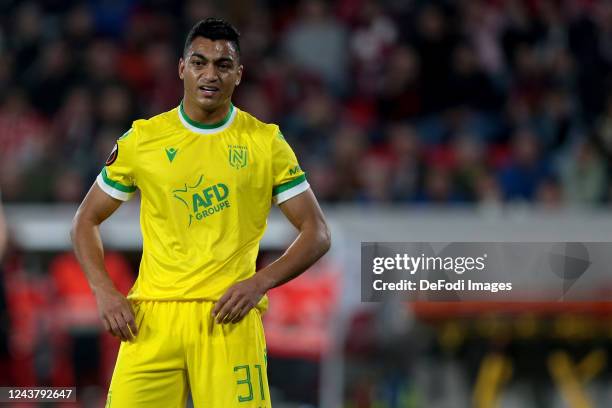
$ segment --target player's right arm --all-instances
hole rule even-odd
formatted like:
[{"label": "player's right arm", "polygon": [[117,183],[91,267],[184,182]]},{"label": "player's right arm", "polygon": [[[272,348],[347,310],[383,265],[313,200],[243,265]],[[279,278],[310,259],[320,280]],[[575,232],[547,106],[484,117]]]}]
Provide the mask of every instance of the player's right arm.
[{"label": "player's right arm", "polygon": [[133,311],[129,302],[114,286],[105,268],[103,247],[99,232],[99,225],[116,211],[122,201],[126,201],[133,197],[136,190],[135,173],[134,165],[137,161],[136,156],[137,132],[134,126],[118,139],[101,172],[80,206],[74,218],[71,234],[74,250],[96,299],[100,316],[106,329],[114,335],[125,341],[132,339],[132,334],[136,336],[136,328]]},{"label": "player's right arm", "polygon": [[124,341],[130,340],[132,336],[127,325],[135,336],[137,333],[133,310],[128,300],[116,289],[105,268],[103,247],[99,231],[99,225],[115,212],[122,202],[105,193],[95,182],[78,209],[73,221],[71,236],[74,250],[96,299],[99,313],[106,330]]}]

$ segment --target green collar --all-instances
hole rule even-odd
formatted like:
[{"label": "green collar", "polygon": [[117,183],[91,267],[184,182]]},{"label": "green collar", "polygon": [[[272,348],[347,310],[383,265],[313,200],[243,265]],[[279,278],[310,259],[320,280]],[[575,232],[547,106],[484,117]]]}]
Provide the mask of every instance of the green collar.
[{"label": "green collar", "polygon": [[189,117],[184,110],[183,105],[183,101],[181,101],[178,111],[181,122],[189,129],[197,133],[201,133],[206,134],[215,133],[225,129],[230,125],[234,118],[236,113],[236,109],[234,108],[233,104],[230,104],[230,108],[226,116],[220,121],[216,123],[212,124],[204,124],[200,122],[194,120]]}]

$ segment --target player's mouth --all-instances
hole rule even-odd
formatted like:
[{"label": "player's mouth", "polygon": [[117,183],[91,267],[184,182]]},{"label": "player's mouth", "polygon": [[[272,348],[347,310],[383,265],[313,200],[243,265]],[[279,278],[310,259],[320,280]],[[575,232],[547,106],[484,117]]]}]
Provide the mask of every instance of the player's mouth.
[{"label": "player's mouth", "polygon": [[215,95],[219,92],[219,88],[212,86],[199,86],[198,88],[201,93],[205,96],[207,97],[211,97]]}]

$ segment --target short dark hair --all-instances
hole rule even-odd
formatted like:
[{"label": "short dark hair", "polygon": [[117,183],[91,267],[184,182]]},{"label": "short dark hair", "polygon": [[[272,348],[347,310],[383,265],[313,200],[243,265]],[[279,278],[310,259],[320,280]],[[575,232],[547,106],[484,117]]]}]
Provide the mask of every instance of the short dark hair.
[{"label": "short dark hair", "polygon": [[225,20],[217,18],[209,17],[198,22],[194,25],[188,34],[184,45],[183,56],[185,56],[189,47],[196,37],[203,37],[214,41],[217,40],[226,40],[232,42],[234,45],[237,53],[240,54],[240,46],[239,42],[240,32],[230,23]]}]

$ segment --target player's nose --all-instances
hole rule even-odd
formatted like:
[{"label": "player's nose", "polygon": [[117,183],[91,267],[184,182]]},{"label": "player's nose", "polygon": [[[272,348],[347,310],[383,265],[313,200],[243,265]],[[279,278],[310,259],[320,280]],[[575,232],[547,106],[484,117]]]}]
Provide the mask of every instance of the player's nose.
[{"label": "player's nose", "polygon": [[215,82],[218,78],[216,67],[212,64],[209,64],[203,68],[201,72],[200,79],[200,83],[204,82],[204,84],[212,82]]}]

